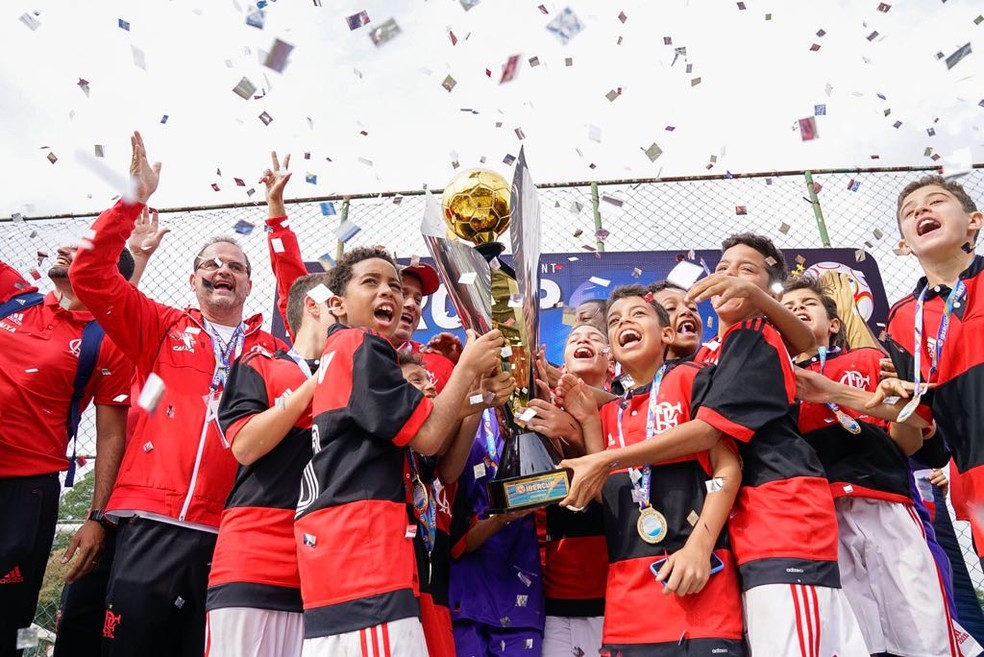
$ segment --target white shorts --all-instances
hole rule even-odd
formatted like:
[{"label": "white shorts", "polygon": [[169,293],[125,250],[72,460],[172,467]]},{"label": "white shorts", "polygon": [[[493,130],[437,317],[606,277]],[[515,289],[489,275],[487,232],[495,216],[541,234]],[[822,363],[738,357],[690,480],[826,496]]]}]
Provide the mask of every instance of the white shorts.
[{"label": "white shorts", "polygon": [[205,657],[300,657],[304,631],[302,613],[237,607],[208,610],[206,617]]},{"label": "white shorts", "polygon": [[887,652],[905,657],[959,657],[960,653],[936,564],[928,547],[921,522],[911,506],[880,500],[841,497],[835,500],[839,540],[838,559],[842,586],[859,622],[866,643],[871,653]]},{"label": "white shorts", "polygon": [[542,652],[542,657],[570,657],[574,655],[595,656],[599,654],[602,642],[602,632],[604,617],[560,617],[546,616]]},{"label": "white shorts", "polygon": [[753,657],[867,657],[869,653],[865,645],[858,623],[842,590],[826,587],[795,584],[770,584],[754,587],[743,593],[743,602],[749,651]]},{"label": "white shorts", "polygon": [[427,657],[428,653],[423,629],[419,619],[415,617],[410,617],[343,634],[305,639],[303,643],[303,657]]}]

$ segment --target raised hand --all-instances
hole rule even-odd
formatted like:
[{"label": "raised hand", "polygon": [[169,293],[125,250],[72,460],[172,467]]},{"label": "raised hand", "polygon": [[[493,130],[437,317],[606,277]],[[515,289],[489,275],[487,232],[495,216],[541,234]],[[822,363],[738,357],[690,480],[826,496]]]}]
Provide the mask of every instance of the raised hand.
[{"label": "raised hand", "polygon": [[723,273],[714,273],[699,281],[689,290],[686,296],[687,300],[699,302],[716,297],[712,302],[715,308],[719,307],[730,299],[747,299],[754,302],[757,295],[762,293],[760,288],[749,280]]},{"label": "raised hand", "polygon": [[170,232],[170,228],[159,226],[159,212],[155,209],[151,209],[145,206],[135,223],[134,229],[128,240],[128,249],[133,257],[149,259],[158,248],[164,235]]},{"label": "raised hand", "polygon": [[499,364],[500,354],[504,341],[502,334],[496,329],[480,336],[472,330],[468,330],[468,339],[456,367],[462,367],[475,378],[489,372]]},{"label": "raised hand", "polygon": [[290,153],[285,156],[282,168],[277,154],[274,150],[271,154],[271,167],[265,170],[259,181],[266,185],[266,198],[268,206],[269,217],[283,217],[286,213],[283,199],[284,189],[293,173],[287,171],[290,159]]},{"label": "raised hand", "polygon": [[131,195],[134,201],[141,204],[146,204],[150,197],[158,188],[161,163],[157,162],[152,165],[148,161],[145,147],[142,137],[136,130],[131,137],[132,156],[130,165],[131,187]]}]

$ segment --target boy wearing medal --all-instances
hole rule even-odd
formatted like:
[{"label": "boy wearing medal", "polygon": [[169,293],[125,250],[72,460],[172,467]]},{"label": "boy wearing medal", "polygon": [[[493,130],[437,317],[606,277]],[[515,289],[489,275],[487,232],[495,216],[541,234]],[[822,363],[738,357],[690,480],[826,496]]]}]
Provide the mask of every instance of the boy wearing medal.
[{"label": "boy wearing medal", "polygon": [[[897,219],[901,235],[899,246],[904,253],[915,255],[924,273],[913,292],[895,304],[889,313],[887,346],[900,379],[913,382],[915,389],[907,410],[935,423],[951,451],[966,499],[974,505],[984,500],[984,415],[980,403],[980,392],[984,381],[984,331],[978,288],[984,268],[984,258],[975,254],[975,246],[984,215],[961,185],[938,176],[926,176],[905,186],[898,198]],[[974,543],[979,556],[984,555],[984,531],[979,523],[972,523]]]},{"label": "boy wearing medal", "polygon": [[725,239],[716,273],[695,284],[686,297],[698,302],[710,297],[719,319],[717,340],[702,347],[695,357],[698,362],[718,362],[712,382],[694,419],[667,431],[659,441],[647,441],[609,454],[593,455],[561,464],[575,469],[571,494],[562,504],[579,506],[599,491],[612,461],[635,467],[712,448],[723,433],[736,438],[743,465],[742,483],[728,527],[731,544],[740,571],[748,642],[751,653],[782,657],[799,657],[808,644],[821,654],[860,657],[868,654],[857,621],[841,589],[837,560],[836,518],[830,488],[815,452],[800,436],[796,427],[795,380],[792,364],[780,333],[761,315],[757,298],[767,294],[786,277],[782,253],[765,237],[745,233]]},{"label": "boy wearing medal", "polygon": [[[741,478],[738,458],[724,441],[716,441],[710,450],[626,469],[614,463],[604,485],[603,503],[609,558],[602,654],[628,657],[656,655],[745,655],[737,571],[722,531],[735,499]],[[667,314],[643,286],[629,285],[616,289],[610,298],[607,319],[612,354],[636,385],[622,399],[611,401],[599,410],[586,384],[569,374],[564,375],[566,409],[581,423],[588,452],[616,454],[628,446],[660,441],[660,434],[692,419],[709,387],[711,368],[687,362],[669,368],[663,357],[675,334]]]},{"label": "boy wearing medal", "polygon": [[418,585],[412,540],[417,524],[409,524],[403,475],[407,467],[407,446],[426,456],[440,452],[458,421],[460,409],[474,379],[497,366],[503,340],[498,330],[470,339],[444,391],[431,401],[403,379],[390,338],[397,326],[403,302],[402,283],[393,259],[383,250],[357,247],[344,255],[331,272],[329,308],[338,322],[329,329],[312,404],[312,459],[304,469],[294,531],[300,573],[305,626],[304,655],[325,657],[360,652],[367,644],[394,657],[418,657],[428,654],[419,618]]},{"label": "boy wearing medal", "polygon": [[838,560],[844,590],[857,617],[869,652],[899,655],[957,655],[948,606],[921,521],[914,510],[907,456],[923,446],[919,429],[907,433],[915,438],[897,446],[886,432],[887,421],[896,419],[902,403],[892,406],[880,405],[860,413],[847,406],[864,407],[850,397],[869,397],[878,385],[882,351],[871,348],[850,349],[844,337],[835,302],[812,276],[800,276],[786,285],[782,303],[813,330],[818,347],[803,354],[797,374],[801,400],[798,426],[805,439],[816,449],[830,483],[838,521]]}]

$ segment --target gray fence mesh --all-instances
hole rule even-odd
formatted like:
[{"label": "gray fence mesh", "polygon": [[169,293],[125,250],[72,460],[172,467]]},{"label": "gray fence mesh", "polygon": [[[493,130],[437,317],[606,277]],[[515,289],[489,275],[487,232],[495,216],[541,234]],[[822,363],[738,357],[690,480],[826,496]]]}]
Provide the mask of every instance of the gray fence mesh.
[{"label": "gray fence mesh", "polygon": [[[932,171],[926,169],[854,170],[766,173],[673,179],[560,184],[540,187],[542,252],[597,252],[603,260],[607,251],[718,249],[723,238],[737,231],[753,231],[771,236],[792,262],[797,250],[826,246],[818,218],[821,214],[830,246],[863,250],[879,264],[890,304],[910,291],[920,273],[916,260],[893,253],[899,237],[895,216],[897,194],[906,183]],[[161,302],[181,306],[194,303],[188,280],[191,257],[207,237],[222,233],[239,237],[253,265],[253,290],[247,302],[247,313],[263,312],[268,322],[275,286],[269,267],[263,227],[266,212],[261,189],[252,197],[262,202],[230,207],[187,208],[161,212],[161,222],[171,229],[140,285],[144,291]],[[306,260],[339,253],[336,231],[344,218],[362,228],[345,246],[382,244],[401,256],[427,253],[419,232],[425,198],[420,191],[348,197],[338,196],[288,202],[289,223],[297,233]],[[38,262],[46,252],[52,258],[58,245],[77,241],[91,225],[92,215],[0,220],[0,258],[26,273],[37,272],[42,290],[51,288],[43,274],[50,262]],[[970,549],[967,523],[956,523],[976,588],[984,590],[984,574]],[[973,198],[984,205],[984,170],[978,167],[960,181]],[[79,453],[95,457],[94,430],[89,412],[80,431]],[[38,624],[51,629],[53,609],[39,606]],[[235,235],[234,226],[243,221],[256,225],[249,235]],[[93,458],[81,472],[91,472]],[[302,185],[292,182],[294,192]]]}]

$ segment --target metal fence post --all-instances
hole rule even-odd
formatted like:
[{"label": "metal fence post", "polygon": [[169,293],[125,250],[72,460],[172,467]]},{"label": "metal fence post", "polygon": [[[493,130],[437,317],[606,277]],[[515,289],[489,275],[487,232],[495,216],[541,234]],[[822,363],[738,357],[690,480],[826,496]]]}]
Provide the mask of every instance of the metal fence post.
[{"label": "metal fence post", "polygon": [[603,229],[600,210],[600,201],[597,182],[591,182],[591,190],[592,208],[594,221],[596,241],[596,250],[603,253],[605,249],[605,242],[599,237],[600,233]]},{"label": "metal fence post", "polygon": [[[342,207],[340,215],[340,225],[343,225],[347,221],[350,203],[349,197],[345,197],[342,201]],[[335,259],[336,261],[341,258],[344,252],[344,243],[341,239],[337,239],[336,254]]]},{"label": "metal fence post", "polygon": [[820,203],[817,195],[811,171],[805,171],[804,174],[805,179],[810,201],[813,207],[814,212],[821,240],[823,246],[827,248],[831,246],[830,241]]}]

